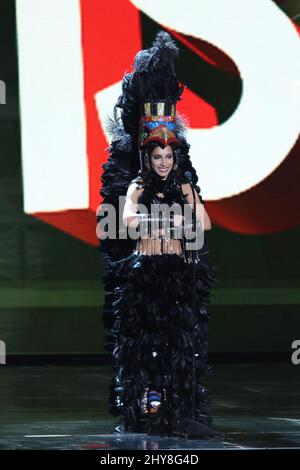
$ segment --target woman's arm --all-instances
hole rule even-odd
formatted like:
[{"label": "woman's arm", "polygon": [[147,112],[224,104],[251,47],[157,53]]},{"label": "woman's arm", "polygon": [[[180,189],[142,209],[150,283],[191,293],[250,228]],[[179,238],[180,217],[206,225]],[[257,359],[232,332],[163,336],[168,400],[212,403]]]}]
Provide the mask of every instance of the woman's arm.
[{"label": "woman's arm", "polygon": [[[196,219],[202,222],[204,217],[204,230],[210,230],[211,228],[211,222],[209,217],[205,209],[203,204],[201,202],[198,194],[194,187],[193,189],[194,195],[194,196],[196,200]],[[186,196],[186,199],[189,204],[192,208],[194,207],[192,189],[191,184],[187,183],[186,184],[182,184],[182,188],[183,194],[187,195]]]},{"label": "woman's arm", "polygon": [[128,188],[124,207],[123,216],[123,224],[129,227],[136,228],[139,223],[139,218],[137,212],[137,203],[139,195],[143,192],[143,188],[138,189],[137,183],[131,183]]}]

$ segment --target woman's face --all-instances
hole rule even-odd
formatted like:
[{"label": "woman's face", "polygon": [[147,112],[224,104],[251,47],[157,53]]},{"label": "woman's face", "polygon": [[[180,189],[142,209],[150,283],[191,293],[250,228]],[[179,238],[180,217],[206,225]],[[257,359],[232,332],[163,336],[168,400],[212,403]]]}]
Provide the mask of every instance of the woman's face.
[{"label": "woman's face", "polygon": [[173,151],[170,145],[168,145],[163,149],[159,146],[155,147],[150,156],[150,163],[153,169],[158,175],[162,177],[162,179],[166,179],[173,167],[174,163]]}]

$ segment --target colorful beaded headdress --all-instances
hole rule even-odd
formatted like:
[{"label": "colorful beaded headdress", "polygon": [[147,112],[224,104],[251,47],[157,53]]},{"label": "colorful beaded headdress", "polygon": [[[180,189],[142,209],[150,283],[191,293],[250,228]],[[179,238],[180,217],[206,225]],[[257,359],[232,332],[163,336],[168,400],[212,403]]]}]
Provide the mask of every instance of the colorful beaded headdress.
[{"label": "colorful beaded headdress", "polygon": [[173,143],[179,144],[180,142],[176,134],[176,127],[175,104],[170,104],[166,102],[162,102],[154,103],[148,102],[144,104],[144,114],[141,116],[139,124],[139,148],[142,148],[150,142],[154,141],[163,146]]}]

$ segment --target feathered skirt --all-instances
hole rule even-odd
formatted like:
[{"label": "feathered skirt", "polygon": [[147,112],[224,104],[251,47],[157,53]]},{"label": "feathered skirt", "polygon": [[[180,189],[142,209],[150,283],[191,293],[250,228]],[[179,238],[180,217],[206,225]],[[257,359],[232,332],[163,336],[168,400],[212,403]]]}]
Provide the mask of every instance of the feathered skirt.
[{"label": "feathered skirt", "polygon": [[[120,423],[125,431],[146,432],[150,434],[169,434],[182,418],[190,417],[211,427],[210,400],[202,380],[210,370],[208,362],[208,325],[210,317],[207,308],[210,297],[210,290],[216,279],[205,253],[197,263],[186,263],[183,257],[174,254],[146,255],[139,253],[131,253],[128,257],[107,266],[103,284],[111,291],[111,310],[106,310],[105,324],[107,333],[105,349],[110,350],[113,356],[113,374],[109,388],[109,412],[115,416],[121,416]],[[158,411],[153,415],[146,412],[143,403],[147,389],[161,392],[162,401]]]}]

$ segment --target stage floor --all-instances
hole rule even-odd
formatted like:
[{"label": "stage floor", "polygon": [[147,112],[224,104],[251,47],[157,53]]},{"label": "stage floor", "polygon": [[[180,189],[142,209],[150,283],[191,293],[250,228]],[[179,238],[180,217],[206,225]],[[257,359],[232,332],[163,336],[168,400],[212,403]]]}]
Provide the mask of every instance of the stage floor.
[{"label": "stage floor", "polygon": [[229,449],[300,448],[300,366],[289,364],[213,364],[213,374],[205,381],[210,391],[215,429],[223,433],[223,438],[204,440],[150,436],[146,434],[120,434],[112,432],[119,421],[111,417],[107,411],[107,393],[111,371],[111,366],[0,366],[0,401],[1,405],[0,428],[0,449],[101,449],[105,450],[120,449],[138,449],[142,450],[171,449]]}]

